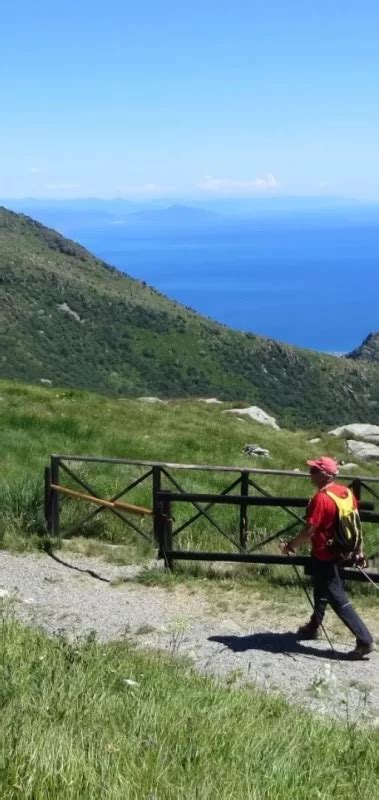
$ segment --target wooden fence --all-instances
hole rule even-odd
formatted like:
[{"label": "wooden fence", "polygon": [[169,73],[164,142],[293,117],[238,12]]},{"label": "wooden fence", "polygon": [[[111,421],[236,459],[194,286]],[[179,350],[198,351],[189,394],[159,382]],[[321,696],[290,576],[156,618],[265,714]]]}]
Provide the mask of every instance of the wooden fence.
[{"label": "wooden fence", "polygon": [[[309,480],[309,473],[283,470],[186,464],[88,456],[52,455],[50,465],[45,470],[45,514],[47,531],[53,536],[70,536],[83,531],[88,523],[104,511],[114,514],[131,530],[158,548],[158,554],[170,568],[175,560],[223,561],[282,565],[290,563],[303,566],[308,572],[311,559],[302,556],[290,557],[260,552],[262,548],[274,540],[289,534],[304,521],[304,514],[298,511],[307,507],[308,497],[273,496],[262,483],[267,476],[285,477],[289,485],[294,479]],[[77,472],[77,466],[84,465],[89,468],[92,464],[102,464],[111,469],[114,465],[142,469],[142,473],[109,498],[104,498],[100,492]],[[175,545],[180,534],[200,519],[204,520],[233,547],[233,551],[184,550]],[[375,510],[375,501],[379,501],[379,477],[345,475],[340,479],[350,485],[359,502],[360,514],[363,523],[379,523],[379,514]],[[251,545],[248,540],[250,510],[261,506],[281,509],[287,518],[287,523]],[[173,471],[183,473],[218,473],[226,478],[226,486],[216,494],[186,491],[177,477],[172,476]],[[67,528],[63,530],[60,523],[60,506],[63,498],[71,496],[96,506]],[[235,505],[239,510],[239,523],[233,535],[212,515],[212,510],[218,505]],[[129,502],[130,492],[148,482],[152,507],[142,507]],[[176,526],[173,508],[178,503],[190,503],[194,510],[188,518]],[[362,581],[363,576],[355,570],[346,570],[346,577]],[[136,517],[151,517],[151,527],[147,530]],[[375,582],[379,582],[379,573],[370,570],[370,575]],[[78,488],[74,489],[63,482],[67,478]]]}]

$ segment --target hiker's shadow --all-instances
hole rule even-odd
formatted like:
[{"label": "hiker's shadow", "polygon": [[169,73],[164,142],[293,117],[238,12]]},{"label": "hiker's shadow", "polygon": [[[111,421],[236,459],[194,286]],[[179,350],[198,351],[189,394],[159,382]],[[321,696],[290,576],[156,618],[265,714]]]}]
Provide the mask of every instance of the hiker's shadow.
[{"label": "hiker's shadow", "polygon": [[262,632],[245,636],[229,635],[214,635],[209,637],[208,641],[220,643],[234,652],[244,652],[254,650],[259,650],[274,654],[296,654],[310,656],[314,656],[320,658],[344,660],[348,660],[348,654],[341,651],[337,652],[328,648],[313,646],[309,644],[304,644],[297,640],[295,634],[286,632],[282,633],[276,632]]}]

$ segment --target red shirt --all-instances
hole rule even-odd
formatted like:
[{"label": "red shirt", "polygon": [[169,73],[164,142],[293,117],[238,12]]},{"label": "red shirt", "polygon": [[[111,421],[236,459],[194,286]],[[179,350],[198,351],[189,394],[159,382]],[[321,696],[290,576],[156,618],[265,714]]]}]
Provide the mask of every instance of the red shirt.
[{"label": "red shirt", "polygon": [[[315,496],[310,500],[307,511],[307,523],[316,529],[312,537],[312,555],[319,560],[328,561],[334,560],[335,556],[328,547],[328,543],[333,537],[338,518],[338,512],[336,504],[325,492],[329,490],[338,496],[345,498],[348,492],[347,488],[340,484],[331,483],[324,488],[317,492]],[[354,506],[357,507],[357,502],[354,497]]]}]

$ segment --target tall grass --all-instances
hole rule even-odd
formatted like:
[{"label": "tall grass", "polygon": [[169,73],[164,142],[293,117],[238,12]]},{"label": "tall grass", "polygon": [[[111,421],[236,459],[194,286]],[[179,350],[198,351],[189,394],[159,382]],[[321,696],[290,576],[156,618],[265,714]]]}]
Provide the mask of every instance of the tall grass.
[{"label": "tall grass", "polygon": [[[229,405],[209,406],[197,401],[184,401],[150,404],[135,400],[109,399],[90,393],[22,386],[2,381],[0,387],[2,423],[2,461],[0,465],[0,523],[2,530],[27,536],[40,531],[43,487],[43,468],[52,452],[101,455],[161,461],[302,469],[306,458],[324,452],[347,459],[344,441],[328,436],[323,430],[301,431],[276,431],[250,421],[240,421],[235,415],[222,413]],[[110,497],[143,471],[136,468],[92,464],[84,466],[74,464],[74,469],[103,496]],[[83,527],[81,534],[137,548],[144,540],[108,513],[101,513],[90,526]],[[170,470],[173,476],[186,491],[220,492],[236,477],[220,473]],[[274,530],[284,526],[290,519],[280,508],[254,508],[249,511],[249,543],[253,544]],[[180,547],[194,546],[209,550],[233,547],[202,517],[198,522],[184,531],[177,541]],[[312,490],[305,480],[266,476],[257,478],[258,484],[274,494],[309,495]],[[212,510],[212,517],[221,524],[229,536],[237,539],[239,509],[219,505]],[[62,502],[62,529],[67,529],[91,509],[87,506],[64,498]],[[272,459],[255,460],[242,455],[243,445],[253,441],[269,449]],[[131,502],[151,506],[151,484],[143,483],[129,495]],[[178,503],[174,510],[176,528],[193,512],[192,508]],[[376,465],[361,465],[366,474],[379,474]],[[376,542],[378,532],[376,528],[367,532],[368,541]],[[320,435],[321,442],[315,445],[307,441],[314,434]]]},{"label": "tall grass", "polygon": [[0,542],[4,544],[17,541],[21,544],[24,539],[31,544],[34,540],[32,534],[39,535],[44,532],[43,507],[43,497],[41,491],[41,484],[37,477],[31,479],[19,475],[11,481],[0,480]]},{"label": "tall grass", "polygon": [[354,724],[340,725],[330,720],[322,720],[252,688],[230,690],[191,673],[190,669],[173,658],[142,654],[127,644],[103,646],[90,638],[83,644],[47,639],[42,633],[22,628],[6,615],[3,620],[0,650],[0,701],[2,720],[0,735],[0,795],[3,800],[142,800],[215,800],[296,800],[370,800],[377,795],[378,735],[358,729]]}]

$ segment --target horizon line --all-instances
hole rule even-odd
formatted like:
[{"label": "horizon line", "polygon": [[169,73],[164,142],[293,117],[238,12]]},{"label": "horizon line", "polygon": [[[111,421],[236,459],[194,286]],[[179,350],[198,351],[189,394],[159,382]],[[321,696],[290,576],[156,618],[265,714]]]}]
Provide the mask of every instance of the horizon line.
[{"label": "horizon line", "polygon": [[14,196],[0,195],[0,202],[39,202],[43,201],[66,202],[98,201],[107,202],[120,202],[127,201],[139,204],[159,202],[168,202],[172,205],[180,205],[184,202],[212,202],[255,202],[265,204],[280,201],[305,201],[336,202],[356,204],[379,205],[379,198],[359,197],[348,195],[290,194],[275,194],[262,196],[256,195],[233,195],[203,196],[187,194],[179,195],[167,195],[143,196],[121,195],[82,194],[82,195],[61,197],[56,195],[20,195]]}]

